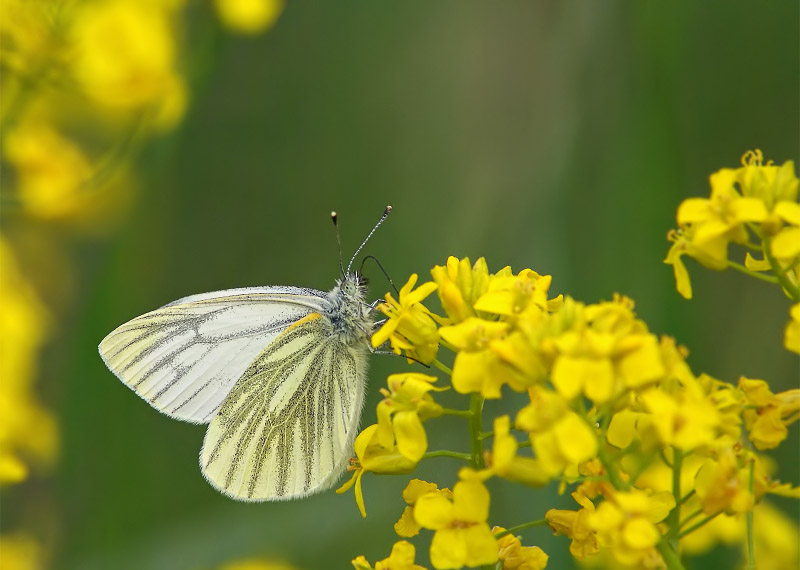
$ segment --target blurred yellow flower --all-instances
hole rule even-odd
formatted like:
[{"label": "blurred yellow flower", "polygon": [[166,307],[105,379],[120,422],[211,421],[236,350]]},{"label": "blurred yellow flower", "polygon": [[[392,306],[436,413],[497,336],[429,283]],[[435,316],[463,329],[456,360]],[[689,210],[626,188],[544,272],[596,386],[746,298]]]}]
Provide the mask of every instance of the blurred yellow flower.
[{"label": "blurred yellow flower", "polygon": [[786,327],[784,337],[784,345],[787,350],[800,354],[800,303],[797,303],[790,308],[790,321]]},{"label": "blurred yellow flower", "polygon": [[452,501],[438,492],[429,492],[418,498],[414,508],[414,516],[421,526],[435,531],[430,548],[430,560],[436,569],[446,569],[493,564],[498,560],[498,550],[497,543],[486,521],[489,513],[490,496],[479,475],[466,468],[461,470],[460,480],[454,487]]},{"label": "blurred yellow flower", "polygon": [[482,256],[471,267],[469,258],[458,259],[450,255],[447,260],[446,266],[435,266],[431,272],[434,281],[438,286],[437,292],[443,308],[447,314],[454,323],[462,322],[468,318],[477,316],[474,306],[477,299],[486,292],[489,282],[488,268],[485,260]]},{"label": "blurred yellow flower", "polygon": [[3,148],[7,161],[14,167],[17,180],[17,192],[23,207],[34,216],[50,220],[73,216],[89,204],[90,196],[84,185],[91,176],[92,170],[88,160],[77,145],[62,136],[45,123],[35,122],[26,122],[10,130],[4,137]]},{"label": "blurred yellow flower", "polygon": [[30,535],[20,533],[0,535],[0,566],[5,570],[40,570],[50,566],[46,563],[45,554],[41,544]]},{"label": "blurred yellow flower", "polygon": [[439,335],[434,316],[421,302],[437,289],[434,282],[428,282],[413,290],[418,278],[417,274],[412,274],[408,281],[399,291],[398,300],[393,299],[391,294],[387,293],[385,302],[377,307],[388,318],[381,328],[371,338],[372,346],[376,348],[389,341],[393,351],[398,354],[405,350],[406,355],[428,365],[435,359],[439,346]]},{"label": "blurred yellow flower", "polygon": [[[175,107],[176,90],[183,92],[182,81],[175,71],[177,45],[170,7],[154,2],[138,2],[130,0],[108,0],[83,7],[75,13],[70,32],[75,56],[71,63],[74,75],[87,94],[101,104],[121,108],[140,108],[153,105],[157,110],[166,100],[168,105]],[[169,115],[182,114],[173,109]]]},{"label": "blurred yellow flower", "polygon": [[[549,557],[540,547],[523,547],[519,538],[511,534],[507,534],[496,540],[498,543],[499,558],[502,563],[502,570],[543,570],[546,566]],[[498,535],[506,530],[502,527],[492,527],[493,534]]]},{"label": "blurred yellow flower", "polygon": [[274,25],[285,8],[285,0],[214,0],[214,5],[220,20],[226,28],[237,33],[253,35],[263,32]]},{"label": "blurred yellow flower", "polygon": [[236,560],[228,562],[220,566],[217,570],[295,570],[295,568],[289,564],[261,558],[248,558],[246,559]]},{"label": "blurred yellow flower", "polygon": [[725,512],[729,514],[742,513],[752,509],[755,501],[749,490],[749,468],[741,464],[732,449],[728,448],[720,451],[716,457],[708,458],[697,473],[694,488],[701,502],[703,511],[709,515]]},{"label": "blurred yellow flower", "polygon": [[358,557],[351,562],[355,570],[425,570],[425,568],[414,563],[415,555],[415,549],[413,545],[407,541],[403,540],[397,542],[393,545],[391,553],[389,557],[383,560],[376,562],[374,568],[371,566],[363,555]]},{"label": "blurred yellow flower", "polygon": [[628,492],[617,492],[610,495],[588,517],[588,525],[595,530],[600,547],[610,549],[616,560],[625,565],[647,568],[652,567],[663,567],[663,561],[655,548],[661,537],[661,533],[656,524],[664,519],[676,503],[670,492],[662,492],[650,494],[639,490],[633,490]]},{"label": "blurred yellow flower", "polygon": [[57,426],[51,414],[39,405],[31,388],[37,372],[36,367],[38,352],[46,338],[49,324],[49,316],[22,273],[8,242],[0,235],[0,305],[0,379],[0,482],[5,483],[17,482],[27,477],[30,462],[46,465],[54,460],[58,446]]},{"label": "blurred yellow flower", "polygon": [[641,394],[641,400],[645,408],[650,414],[651,425],[655,428],[656,433],[663,444],[674,446],[682,450],[687,451],[710,444],[717,438],[721,420],[718,410],[710,400],[706,398],[698,384],[693,382],[670,394],[662,388],[652,388]]}]

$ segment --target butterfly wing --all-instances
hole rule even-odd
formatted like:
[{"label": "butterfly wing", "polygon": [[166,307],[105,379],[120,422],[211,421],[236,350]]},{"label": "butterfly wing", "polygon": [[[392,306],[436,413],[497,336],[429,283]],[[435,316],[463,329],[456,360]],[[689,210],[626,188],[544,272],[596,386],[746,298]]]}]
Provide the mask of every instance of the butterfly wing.
[{"label": "butterfly wing", "polygon": [[201,468],[211,484],[227,495],[242,500],[280,500],[300,497],[326,489],[335,483],[344,466],[355,436],[363,402],[367,359],[365,345],[348,346],[337,337],[329,320],[318,314],[311,314],[276,338],[255,360],[232,390],[209,425],[201,454]]},{"label": "butterfly wing", "polygon": [[99,352],[110,370],[156,409],[174,418],[195,423],[209,423],[234,384],[269,343],[294,322],[323,309],[327,301],[324,292],[291,287],[254,287],[228,290],[190,296],[133,319],[111,332],[99,345]]}]

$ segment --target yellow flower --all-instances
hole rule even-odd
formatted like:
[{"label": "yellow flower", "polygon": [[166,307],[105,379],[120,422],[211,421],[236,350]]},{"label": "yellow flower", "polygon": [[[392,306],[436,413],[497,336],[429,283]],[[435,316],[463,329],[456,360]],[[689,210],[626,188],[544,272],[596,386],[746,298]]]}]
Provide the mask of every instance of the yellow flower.
[{"label": "yellow flower", "polygon": [[517,455],[519,445],[516,439],[510,433],[510,417],[505,415],[495,419],[494,428],[493,447],[489,462],[492,472],[506,479],[532,486],[544,486],[550,479],[538,461],[532,458]]},{"label": "yellow flower", "polygon": [[[796,516],[791,518],[765,501],[756,506],[753,516],[754,547],[756,567],[760,570],[774,570],[795,569],[800,567],[800,542],[796,539],[800,533]],[[739,528],[744,527],[740,523]]]},{"label": "yellow flower", "polygon": [[412,274],[407,283],[401,288],[398,296],[399,300],[394,300],[389,292],[386,296],[386,302],[379,305],[378,309],[389,318],[371,338],[372,346],[376,348],[389,341],[393,351],[398,354],[405,350],[406,355],[428,365],[436,358],[439,338],[435,317],[421,302],[438,288],[434,282],[428,282],[413,290],[418,278],[417,274]]},{"label": "yellow flower", "polygon": [[88,95],[102,104],[118,108],[140,108],[146,105],[174,104],[174,92],[182,89],[182,82],[174,70],[177,49],[170,10],[166,7],[152,2],[134,2],[127,0],[110,0],[105,2],[93,3],[74,14],[71,37],[74,44],[73,73]]},{"label": "yellow flower", "polygon": [[682,450],[687,451],[712,443],[717,437],[722,421],[718,410],[702,391],[701,387],[695,381],[684,385],[673,393],[669,393],[661,388],[652,388],[641,394],[641,400],[645,408],[649,412],[653,427],[661,442],[667,445],[672,445]]},{"label": "yellow flower", "polygon": [[436,569],[445,569],[494,564],[498,559],[497,543],[486,521],[489,513],[490,494],[476,473],[466,469],[462,469],[459,482],[454,486],[452,501],[436,492],[427,493],[418,498],[414,508],[414,516],[421,526],[435,531],[430,548],[430,560]]},{"label": "yellow flower", "polygon": [[446,390],[432,385],[437,377],[416,373],[391,374],[387,381],[390,390],[380,389],[385,398],[377,405],[378,435],[381,445],[388,448],[396,444],[398,451],[406,458],[416,463],[421,459],[427,449],[427,437],[421,421],[440,415],[442,408],[436,403],[428,392],[432,390]]},{"label": "yellow flower", "polygon": [[727,448],[720,451],[715,458],[709,458],[701,467],[697,473],[694,488],[700,500],[704,512],[710,516],[724,511],[729,514],[746,512],[752,509],[754,504],[754,498],[749,489],[749,466],[743,465],[731,448]]},{"label": "yellow flower", "polygon": [[772,449],[778,446],[788,435],[787,426],[800,418],[800,389],[789,390],[776,395],[771,392],[767,383],[762,380],[749,379],[741,377],[738,385],[750,407],[744,410],[744,416],[745,424],[749,432],[749,438],[758,450]]},{"label": "yellow flower", "polygon": [[368,562],[363,555],[358,557],[351,562],[355,570],[426,570],[425,568],[414,563],[415,555],[415,549],[413,545],[407,541],[397,541],[393,546],[389,557],[383,560],[376,562],[374,569]]},{"label": "yellow flower", "polygon": [[549,307],[547,296],[552,279],[549,275],[542,276],[530,269],[524,269],[516,275],[511,274],[510,268],[506,268],[490,277],[487,291],[475,300],[474,307],[477,311],[499,315],[512,320],[531,311],[535,313],[543,313],[548,311]]},{"label": "yellow flower", "polygon": [[214,0],[214,5],[221,22],[229,29],[234,32],[251,35],[255,35],[268,29],[274,25],[283,11],[285,6],[284,0]]},{"label": "yellow flower", "polygon": [[63,137],[46,124],[35,122],[25,122],[7,133],[5,137],[3,150],[9,163],[15,168],[17,179],[17,192],[24,208],[34,216],[46,219],[57,219],[72,216],[88,206],[90,202],[90,194],[83,186],[93,173],[89,162],[77,145]]},{"label": "yellow flower", "polygon": [[400,536],[406,538],[416,536],[419,532],[421,527],[414,517],[414,506],[419,498],[423,495],[429,493],[438,493],[449,499],[453,498],[452,491],[446,488],[440,490],[436,484],[427,482],[417,479],[412,479],[403,491],[403,498],[407,504],[399,520],[395,523],[394,528],[395,532]]},{"label": "yellow flower", "polygon": [[551,509],[546,512],[545,517],[549,525],[556,535],[564,535],[571,539],[570,552],[577,560],[582,560],[587,556],[595,554],[600,550],[597,538],[597,533],[588,522],[595,511],[593,503],[587,498],[573,494],[573,498],[583,507],[579,511]]},{"label": "yellow flower", "polygon": [[382,474],[403,474],[411,472],[416,467],[416,462],[411,461],[399,453],[396,447],[385,447],[380,444],[377,432],[378,424],[373,424],[362,431],[355,440],[354,449],[357,457],[351,460],[351,464],[347,471],[353,471],[353,476],[335,492],[340,494],[348,491],[351,487],[356,486],[354,491],[357,505],[362,517],[366,517],[361,481],[365,472],[372,472]]},{"label": "yellow flower", "polygon": [[662,535],[656,524],[664,519],[676,503],[672,495],[669,491],[651,494],[635,489],[628,492],[617,492],[610,495],[588,517],[588,525],[595,530],[601,547],[610,549],[616,560],[625,565],[643,567],[662,566],[663,562],[655,547]]},{"label": "yellow flower", "polygon": [[456,325],[442,327],[439,332],[442,338],[458,350],[453,366],[452,383],[454,389],[460,393],[480,393],[487,398],[500,398],[502,384],[511,383],[518,387],[521,386],[521,379],[516,371],[506,365],[491,348],[492,341],[503,337],[510,326],[506,323],[486,320],[474,317],[470,317]]},{"label": "yellow flower", "polygon": [[447,314],[455,324],[478,315],[473,307],[477,299],[487,290],[489,282],[488,268],[485,260],[482,256],[471,267],[469,258],[458,259],[452,256],[447,259],[446,266],[435,266],[431,272],[433,278],[438,287],[438,293],[442,306]]},{"label": "yellow flower", "polygon": [[770,161],[764,165],[763,154],[760,149],[746,152],[741,159],[742,166],[736,170],[736,181],[741,189],[744,196],[760,199],[764,203],[768,210],[772,211],[781,203],[787,203],[797,202],[799,181],[794,172],[794,165],[792,161],[787,161],[781,166],[776,166]]},{"label": "yellow flower", "polygon": [[[502,570],[542,570],[547,566],[548,557],[540,547],[523,547],[519,538],[511,534],[506,534],[497,540],[497,544],[499,553],[499,557],[502,562]],[[497,526],[492,528],[493,534],[497,535],[506,531],[506,529]]]},{"label": "yellow flower", "polygon": [[784,337],[784,345],[787,350],[800,354],[800,303],[797,303],[790,308],[790,315],[791,319],[786,327]]},{"label": "yellow flower", "polygon": [[43,546],[32,537],[26,534],[18,533],[10,535],[5,534],[0,537],[0,552],[2,552],[2,568],[12,570],[40,570],[47,567],[46,558]]}]

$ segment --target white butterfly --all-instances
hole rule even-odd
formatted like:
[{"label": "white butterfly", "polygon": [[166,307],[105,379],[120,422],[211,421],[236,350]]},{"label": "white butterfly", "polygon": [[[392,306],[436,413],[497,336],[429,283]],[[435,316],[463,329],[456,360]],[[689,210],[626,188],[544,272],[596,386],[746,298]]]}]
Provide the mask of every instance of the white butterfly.
[{"label": "white butterfly", "polygon": [[292,287],[255,287],[226,290],[186,297],[131,320],[112,331],[99,345],[99,353],[110,370],[156,409],[173,418],[194,423],[209,424],[200,456],[201,471],[213,486],[230,497],[246,501],[282,500],[302,497],[332,487],[345,467],[358,427],[364,398],[369,340],[375,326],[359,273],[350,271],[354,259],[391,210],[390,206],[358,249],[331,292]]}]

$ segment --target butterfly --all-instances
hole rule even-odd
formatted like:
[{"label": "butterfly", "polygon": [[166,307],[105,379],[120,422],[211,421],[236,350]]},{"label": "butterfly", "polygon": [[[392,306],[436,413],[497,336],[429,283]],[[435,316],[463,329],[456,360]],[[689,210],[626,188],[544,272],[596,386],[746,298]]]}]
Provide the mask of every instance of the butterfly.
[{"label": "butterfly", "polygon": [[104,362],[119,379],[159,411],[175,419],[208,426],[200,455],[201,472],[213,487],[232,498],[245,501],[283,500],[303,497],[332,487],[347,464],[359,423],[364,398],[370,339],[376,325],[371,316],[374,306],[365,301],[366,290],[360,272],[351,272],[353,261],[392,209],[390,205],[344,269],[340,256],[341,277],[330,292],[286,286],[237,288],[185,297],[133,319],[113,330],[101,342],[98,349]]}]

